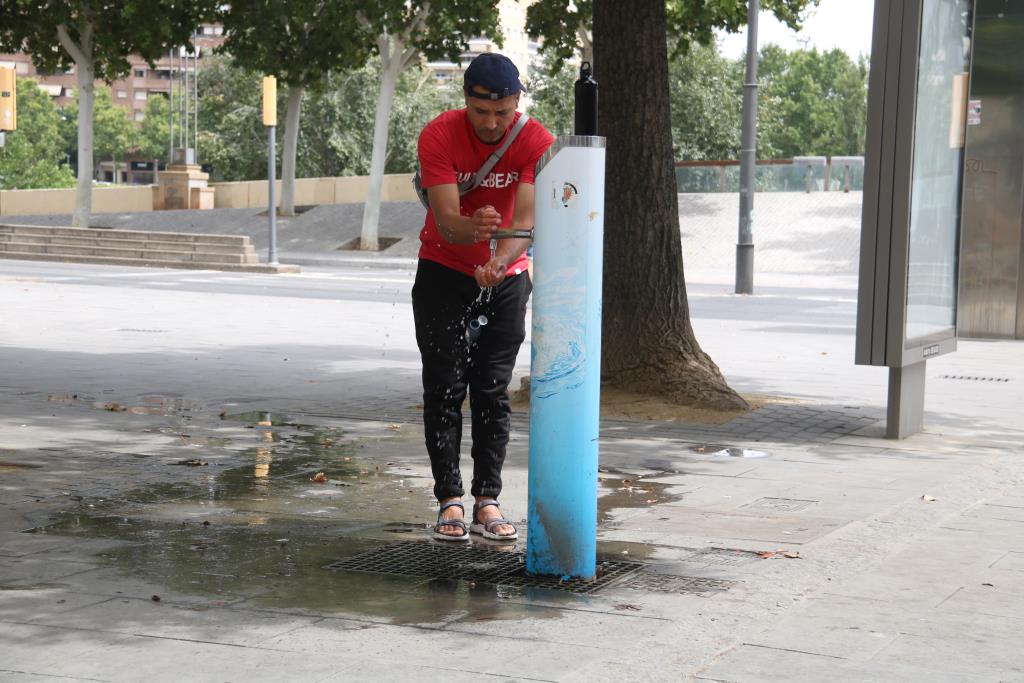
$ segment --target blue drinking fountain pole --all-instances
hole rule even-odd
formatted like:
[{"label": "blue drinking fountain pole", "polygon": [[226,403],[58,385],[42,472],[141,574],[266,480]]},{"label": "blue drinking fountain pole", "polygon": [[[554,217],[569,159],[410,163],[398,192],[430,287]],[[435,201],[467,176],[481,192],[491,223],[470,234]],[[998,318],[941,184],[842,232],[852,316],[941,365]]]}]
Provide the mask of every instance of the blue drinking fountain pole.
[{"label": "blue drinking fountain pole", "polygon": [[605,139],[597,136],[597,85],[591,77],[590,63],[584,62],[576,86],[576,134],[559,137],[538,163],[535,182],[536,202],[534,241],[529,460],[528,532],[526,568],[530,574],[590,579],[596,577],[597,484],[600,381]]}]

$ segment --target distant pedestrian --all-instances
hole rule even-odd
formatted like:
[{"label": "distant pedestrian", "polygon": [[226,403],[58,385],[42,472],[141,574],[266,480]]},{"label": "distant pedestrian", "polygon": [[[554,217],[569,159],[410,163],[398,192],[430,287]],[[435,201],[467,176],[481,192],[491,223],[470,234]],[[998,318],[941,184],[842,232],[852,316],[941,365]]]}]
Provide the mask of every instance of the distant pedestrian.
[{"label": "distant pedestrian", "polygon": [[[516,111],[523,88],[515,64],[500,54],[486,53],[475,58],[464,72],[465,108],[447,111],[427,124],[419,137],[420,181],[430,202],[421,236],[418,268],[412,294],[417,340],[423,366],[425,440],[434,479],[434,493],[440,506],[434,537],[445,540],[467,540],[471,531],[492,539],[509,540],[517,538],[517,528],[501,514],[497,501],[502,488],[501,473],[509,437],[510,411],[507,389],[525,333],[525,310],[532,288],[527,271],[527,239],[492,239],[498,229],[532,229],[534,220],[534,168],[554,138],[541,124],[527,118],[524,125],[516,125],[524,115]],[[462,432],[462,405],[468,389],[470,399],[473,470],[471,493],[475,499],[471,523],[467,528],[461,497],[465,494],[459,463]],[[460,185],[474,178],[488,160],[510,138],[512,142],[476,188],[460,195]]]}]

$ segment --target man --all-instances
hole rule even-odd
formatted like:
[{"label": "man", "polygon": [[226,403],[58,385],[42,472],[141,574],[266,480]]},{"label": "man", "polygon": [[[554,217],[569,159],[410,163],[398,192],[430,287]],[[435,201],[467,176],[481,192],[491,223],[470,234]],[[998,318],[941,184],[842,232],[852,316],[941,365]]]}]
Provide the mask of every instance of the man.
[{"label": "man", "polygon": [[[460,196],[458,184],[475,175],[492,153],[499,149],[521,114],[516,112],[523,86],[512,60],[496,53],[484,53],[473,60],[464,73],[465,108],[445,112],[426,125],[419,138],[420,177],[429,199],[412,297],[417,339],[423,365],[425,439],[440,508],[433,536],[441,540],[466,541],[473,532],[498,541],[518,538],[515,526],[501,515],[497,500],[502,488],[501,475],[509,434],[510,410],[507,389],[525,332],[525,310],[532,287],[527,272],[526,239],[492,239],[498,229],[532,229],[534,218],[534,168],[554,138],[539,123],[529,120],[479,187]],[[471,493],[475,499],[471,523],[467,529],[461,498],[465,494],[459,466],[463,402],[468,390],[470,396],[473,470]]]}]

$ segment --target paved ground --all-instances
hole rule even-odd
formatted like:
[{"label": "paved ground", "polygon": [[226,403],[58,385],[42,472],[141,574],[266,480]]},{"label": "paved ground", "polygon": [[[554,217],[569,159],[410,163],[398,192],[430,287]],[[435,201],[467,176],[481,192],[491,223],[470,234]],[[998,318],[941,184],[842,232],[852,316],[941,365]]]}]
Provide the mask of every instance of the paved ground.
[{"label": "paved ground", "polygon": [[[849,277],[758,275],[756,297],[738,297],[692,268],[689,290],[697,336],[738,391],[786,399],[722,425],[606,420],[602,423],[599,551],[604,562],[642,563],[643,568],[589,594],[524,585],[515,574],[484,581],[517,558],[481,541],[458,579],[432,577],[447,556],[429,542],[430,485],[416,413],[419,369],[408,304],[411,262],[350,260],[292,277],[0,262],[0,626],[0,680],[439,680],[980,681],[1024,681],[1024,463],[1021,459],[1024,344],[963,341],[958,353],[929,362],[926,432],[901,442],[881,439],[885,371],[852,365],[855,284]],[[514,520],[525,517],[527,423],[519,414],[506,471],[505,510]],[[412,541],[395,549],[410,575],[329,570],[340,559],[381,567],[380,548]],[[528,372],[526,348],[516,373]]]},{"label": "paved ground", "polygon": [[[758,193],[753,228],[756,247],[756,268],[762,273],[838,274],[857,275],[862,193],[816,192],[812,193]],[[679,194],[679,209],[684,261],[689,270],[700,275],[696,281],[730,281],[734,272],[738,201],[735,193]],[[363,203],[312,206],[295,217],[278,219],[278,251],[281,262],[303,265],[330,265],[351,259],[352,253],[339,249],[357,239],[361,230]],[[165,211],[128,214],[95,214],[92,219],[92,226],[128,229],[216,233],[249,236],[262,257],[266,256],[269,228],[265,209],[221,209],[213,211]],[[392,262],[395,258],[414,258],[418,252],[418,237],[424,214],[419,202],[387,202],[382,205],[379,236],[399,240],[379,255],[362,257],[362,263]],[[4,218],[10,222],[45,225],[70,225],[70,215],[49,214]]]}]

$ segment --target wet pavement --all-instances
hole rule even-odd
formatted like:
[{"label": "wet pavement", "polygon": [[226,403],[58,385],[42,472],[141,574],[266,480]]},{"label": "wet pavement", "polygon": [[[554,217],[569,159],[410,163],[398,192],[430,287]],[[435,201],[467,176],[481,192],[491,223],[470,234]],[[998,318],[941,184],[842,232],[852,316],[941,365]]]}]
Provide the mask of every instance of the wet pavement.
[{"label": "wet pavement", "polygon": [[[720,425],[610,420],[602,422],[598,549],[607,582],[598,589],[524,575],[527,431],[525,413],[516,413],[502,500],[504,514],[519,523],[521,540],[514,544],[474,540],[456,548],[429,538],[435,512],[417,412],[418,372],[407,297],[407,273],[314,273],[287,280],[253,276],[18,264],[0,273],[0,304],[6,312],[0,357],[0,680],[481,680],[837,680],[1024,681],[1024,486],[1019,409],[1024,389],[1024,347],[1018,343],[968,342],[931,371],[926,433],[901,442],[880,439],[878,374],[852,368],[850,337],[798,329],[817,322],[830,280],[787,303],[788,331],[767,330],[752,304],[694,286],[695,325],[703,344],[740,390],[794,397]],[[944,384],[940,376],[1008,376],[999,385]],[[842,295],[829,304],[838,315],[849,305]]]}]

